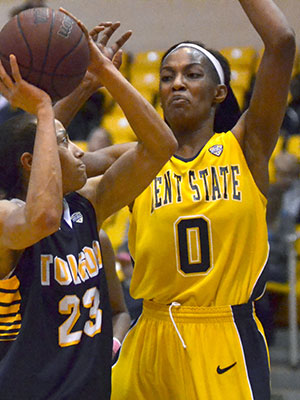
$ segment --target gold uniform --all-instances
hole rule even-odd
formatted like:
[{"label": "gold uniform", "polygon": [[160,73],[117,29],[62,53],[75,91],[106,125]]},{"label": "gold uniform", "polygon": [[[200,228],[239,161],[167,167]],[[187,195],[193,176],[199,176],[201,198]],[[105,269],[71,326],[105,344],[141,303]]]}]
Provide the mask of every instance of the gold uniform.
[{"label": "gold uniform", "polygon": [[266,400],[270,397],[268,353],[262,328],[256,317],[252,302],[263,293],[265,283],[263,274],[268,255],[267,229],[265,215],[267,202],[255,183],[239,144],[231,131],[225,133],[215,134],[193,159],[182,159],[175,155],[165,165],[151,184],[134,202],[129,233],[129,248],[134,261],[134,269],[131,285],[131,296],[144,299],[144,311],[138,322],[129,332],[124,342],[119,359],[113,369],[113,381],[112,400],[125,399],[219,400],[223,399],[238,400]]}]

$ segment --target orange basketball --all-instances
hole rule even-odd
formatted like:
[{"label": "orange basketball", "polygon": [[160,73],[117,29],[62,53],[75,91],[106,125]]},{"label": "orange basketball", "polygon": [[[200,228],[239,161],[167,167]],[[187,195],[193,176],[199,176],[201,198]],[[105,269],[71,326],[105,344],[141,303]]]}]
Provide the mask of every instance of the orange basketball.
[{"label": "orange basketball", "polygon": [[9,74],[11,74],[9,59],[9,54],[14,54],[17,58],[22,78],[47,92],[54,101],[64,97],[69,94],[76,88],[83,78],[89,64],[89,51],[88,42],[84,34],[74,19],[59,11],[46,7],[27,9],[14,17],[0,30],[0,57],[4,67]]}]

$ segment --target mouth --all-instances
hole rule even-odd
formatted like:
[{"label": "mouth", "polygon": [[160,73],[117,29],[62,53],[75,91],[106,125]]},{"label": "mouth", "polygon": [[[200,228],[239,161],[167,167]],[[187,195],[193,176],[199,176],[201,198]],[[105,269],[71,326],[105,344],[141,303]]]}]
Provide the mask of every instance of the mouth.
[{"label": "mouth", "polygon": [[171,103],[174,104],[185,104],[189,102],[187,98],[183,96],[179,95],[176,95],[171,98]]},{"label": "mouth", "polygon": [[79,170],[86,171],[86,168],[85,163],[84,165],[83,163],[79,165],[78,168]]}]

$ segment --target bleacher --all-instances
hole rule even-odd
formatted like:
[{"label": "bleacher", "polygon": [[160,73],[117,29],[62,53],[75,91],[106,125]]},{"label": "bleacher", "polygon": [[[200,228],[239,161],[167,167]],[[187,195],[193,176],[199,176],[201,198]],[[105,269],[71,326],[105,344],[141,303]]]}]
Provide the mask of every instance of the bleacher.
[{"label": "bleacher", "polygon": [[[158,90],[159,88],[159,67],[161,58],[163,51],[148,50],[150,51],[138,53],[134,56],[125,53],[123,59],[121,70],[123,74],[157,110],[162,117],[162,111],[160,106]],[[231,66],[232,73],[231,80],[231,85],[242,111],[247,103],[247,97],[251,91],[251,86],[253,82],[261,56],[261,52],[257,52],[253,47],[228,47],[221,49],[221,52],[228,60]],[[127,122],[120,107],[115,103],[109,94],[105,89],[101,89],[105,97],[105,104],[106,110],[102,122],[102,127],[106,129],[111,135],[113,143],[121,143],[130,140],[135,140],[135,136]],[[300,72],[300,58],[298,53],[295,64],[293,75]],[[293,152],[299,153],[298,147],[296,150],[292,149]],[[295,132],[295,134],[300,134],[300,132]],[[297,143],[297,138],[293,142]]]}]

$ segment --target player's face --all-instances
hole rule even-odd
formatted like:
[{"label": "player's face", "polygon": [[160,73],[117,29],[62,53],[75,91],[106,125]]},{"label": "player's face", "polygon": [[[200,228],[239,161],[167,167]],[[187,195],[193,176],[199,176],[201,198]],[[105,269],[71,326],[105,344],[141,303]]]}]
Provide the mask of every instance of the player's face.
[{"label": "player's face", "polygon": [[199,128],[207,118],[211,118],[212,112],[211,112],[214,102],[214,98],[217,85],[213,81],[209,73],[208,62],[207,58],[198,50],[187,47],[183,47],[168,55],[162,64],[160,76],[160,96],[165,118],[172,128],[184,124],[188,128]]},{"label": "player's face", "polygon": [[56,120],[55,122],[59,154],[61,165],[62,170],[62,174],[63,190],[64,194],[77,190],[83,187],[86,182],[87,178],[86,172],[86,168],[82,160],[83,152],[81,149],[69,140],[66,130],[60,122]]}]

